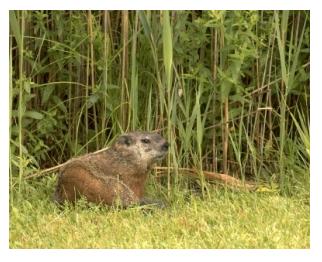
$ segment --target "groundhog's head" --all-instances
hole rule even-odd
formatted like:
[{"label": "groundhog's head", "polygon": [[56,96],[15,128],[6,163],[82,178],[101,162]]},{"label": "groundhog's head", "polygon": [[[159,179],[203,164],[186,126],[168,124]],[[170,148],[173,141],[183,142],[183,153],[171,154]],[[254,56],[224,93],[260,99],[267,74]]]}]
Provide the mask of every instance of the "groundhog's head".
[{"label": "groundhog's head", "polygon": [[126,133],[120,136],[115,142],[113,146],[117,150],[125,153],[125,155],[131,155],[131,158],[135,157],[141,164],[146,163],[147,166],[150,166],[157,161],[161,159],[165,156],[167,152],[169,147],[169,143],[160,135],[156,133],[148,132],[129,132],[131,133]]}]

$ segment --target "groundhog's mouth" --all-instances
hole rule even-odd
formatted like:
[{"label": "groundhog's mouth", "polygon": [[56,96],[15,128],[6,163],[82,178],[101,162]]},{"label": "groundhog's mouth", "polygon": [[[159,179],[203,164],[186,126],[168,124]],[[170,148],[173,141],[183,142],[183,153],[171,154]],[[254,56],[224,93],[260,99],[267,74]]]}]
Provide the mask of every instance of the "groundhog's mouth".
[{"label": "groundhog's mouth", "polygon": [[158,161],[163,159],[167,153],[168,152],[169,144],[170,143],[166,142],[161,146],[160,151],[159,150],[154,158],[154,161]]},{"label": "groundhog's mouth", "polygon": [[165,152],[163,152],[159,154],[155,157],[155,160],[158,161],[163,159],[167,153],[167,151]]}]

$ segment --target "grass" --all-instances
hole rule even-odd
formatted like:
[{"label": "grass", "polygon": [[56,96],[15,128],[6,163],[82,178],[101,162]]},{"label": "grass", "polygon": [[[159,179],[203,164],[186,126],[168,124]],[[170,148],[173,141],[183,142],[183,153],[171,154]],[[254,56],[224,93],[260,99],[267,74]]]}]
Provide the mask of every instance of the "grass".
[{"label": "grass", "polygon": [[171,197],[168,206],[164,209],[135,207],[123,210],[88,204],[84,201],[79,201],[76,206],[66,206],[61,210],[50,199],[55,183],[55,176],[49,176],[37,181],[24,185],[25,199],[16,199],[10,210],[10,248],[211,248],[310,248],[309,200],[302,197],[284,197],[275,192],[243,192],[210,186],[208,199],[203,199],[197,194],[187,194],[183,192]]}]

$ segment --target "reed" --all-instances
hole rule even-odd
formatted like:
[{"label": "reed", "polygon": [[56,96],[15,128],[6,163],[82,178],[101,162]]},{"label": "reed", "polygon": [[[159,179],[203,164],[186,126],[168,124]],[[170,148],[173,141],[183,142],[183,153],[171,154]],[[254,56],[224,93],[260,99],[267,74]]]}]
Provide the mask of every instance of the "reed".
[{"label": "reed", "polygon": [[[190,188],[191,183],[178,171],[180,166],[199,170],[199,182],[203,195],[207,195],[208,183],[204,180],[203,171],[213,171],[255,181],[260,184],[277,184],[281,193],[294,194],[291,185],[301,180],[307,185],[309,178],[309,156],[305,153],[309,147],[309,28],[310,15],[308,11],[254,11],[10,11],[10,183],[12,191],[21,191],[24,178],[37,169],[49,167],[63,162],[72,156],[99,149],[107,145],[120,132],[139,129],[158,130],[171,142],[170,153],[165,164],[172,167],[168,170],[165,184],[168,197],[182,188]],[[303,175],[296,176],[295,168]],[[296,147],[301,154],[294,155]],[[301,158],[299,162],[289,160]]]}]

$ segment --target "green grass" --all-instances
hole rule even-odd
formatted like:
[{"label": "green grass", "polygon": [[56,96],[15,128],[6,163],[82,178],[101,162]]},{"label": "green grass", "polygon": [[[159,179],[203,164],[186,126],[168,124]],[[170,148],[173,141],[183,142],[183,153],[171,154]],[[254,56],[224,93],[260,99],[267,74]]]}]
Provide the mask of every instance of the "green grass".
[{"label": "green grass", "polygon": [[66,206],[61,211],[50,199],[55,183],[55,177],[50,176],[24,184],[24,199],[15,198],[10,210],[10,248],[310,248],[309,199],[300,195],[296,197],[284,197],[275,192],[243,192],[209,186],[209,197],[203,199],[197,194],[178,193],[170,198],[168,206],[164,209],[151,208],[145,210],[140,207],[135,207],[123,210],[119,210],[93,205],[80,201],[75,207]]}]

